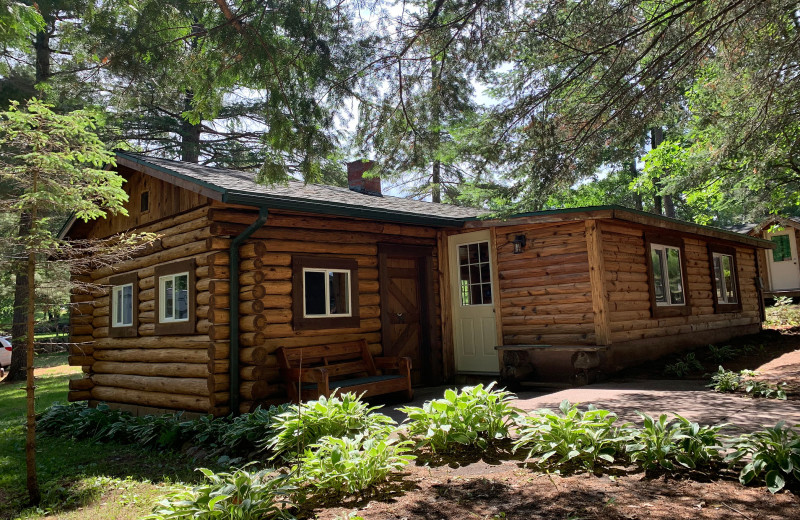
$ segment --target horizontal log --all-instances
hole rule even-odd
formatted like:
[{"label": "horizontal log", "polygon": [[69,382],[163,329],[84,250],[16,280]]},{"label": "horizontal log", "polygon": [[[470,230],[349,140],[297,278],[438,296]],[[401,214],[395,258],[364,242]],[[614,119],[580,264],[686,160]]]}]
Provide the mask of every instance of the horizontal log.
[{"label": "horizontal log", "polygon": [[199,291],[198,289],[196,296],[196,302],[198,306],[211,306],[211,293],[207,291]]},{"label": "horizontal log", "polygon": [[67,397],[68,402],[74,402],[87,401],[92,398],[92,394],[90,390],[72,390],[68,392]]},{"label": "horizontal log", "polygon": [[270,354],[270,351],[266,348],[262,346],[257,346],[253,347],[240,348],[240,362],[251,365],[265,365]]},{"label": "horizontal log", "polygon": [[260,258],[267,253],[267,249],[266,245],[263,241],[258,240],[254,241],[249,241],[242,245],[239,252],[240,258],[245,259],[256,258]]},{"label": "horizontal log", "polygon": [[226,359],[229,357],[230,349],[230,343],[222,341],[224,342],[217,342],[213,343],[209,346],[208,351],[209,359],[214,360]]},{"label": "horizontal log", "polygon": [[246,332],[241,334],[240,333],[239,341],[241,346],[255,346],[259,345],[263,343],[265,339],[263,332]]},{"label": "horizontal log", "polygon": [[[261,301],[264,305],[265,309],[288,309],[292,307],[292,299],[290,295],[269,295],[264,297]],[[359,295],[359,299],[363,305],[363,296]]]},{"label": "horizontal log", "polygon": [[106,361],[129,361],[155,363],[169,362],[182,363],[206,363],[209,361],[207,349],[188,349],[166,348],[152,348],[146,349],[129,348],[118,350],[99,350],[94,353],[94,359]]},{"label": "horizontal log", "polygon": [[68,358],[68,366],[92,366],[95,361],[95,356],[77,355],[69,355]]},{"label": "horizontal log", "polygon": [[155,276],[149,276],[144,278],[139,279],[138,286],[140,290],[145,290],[154,288],[155,282]]},{"label": "horizontal log", "polygon": [[265,381],[243,381],[240,385],[240,396],[245,399],[250,400],[257,400],[275,396],[285,393],[285,385],[281,384],[269,383]]},{"label": "horizontal log", "polygon": [[155,301],[153,300],[149,300],[147,301],[140,301],[139,306],[139,308],[138,306],[140,312],[145,312],[154,311],[155,309]]},{"label": "horizontal log", "polygon": [[227,249],[229,245],[229,241],[213,237],[205,240],[198,241],[161,251],[148,255],[117,263],[113,266],[103,267],[91,273],[92,279],[98,279],[119,272],[126,272],[156,265],[187,257],[192,257],[213,250]]},{"label": "horizontal log", "polygon": [[[106,315],[107,316],[100,316],[92,318],[88,316],[84,317],[89,319],[92,326],[96,328],[103,327],[108,327],[110,323],[110,317]],[[80,318],[72,318],[71,321],[73,324],[77,324],[81,323]]]},{"label": "horizontal log", "polygon": [[84,347],[91,346],[93,347],[95,339],[90,335],[70,335],[70,342],[77,346]]},{"label": "horizontal log", "polygon": [[367,333],[381,330],[381,320],[374,318],[361,320],[359,327],[331,329],[305,330],[296,331],[291,325],[285,324],[269,324],[262,330],[266,338],[294,337],[315,336],[325,336],[338,333],[344,334],[359,333]]},{"label": "horizontal log", "polygon": [[261,257],[262,262],[264,266],[287,267],[292,265],[292,255],[284,253],[268,253]]},{"label": "horizontal log", "polygon": [[75,391],[79,391],[90,390],[94,387],[94,383],[91,378],[85,377],[78,379],[70,379],[68,385],[70,390]]},{"label": "horizontal log", "polygon": [[137,348],[150,348],[154,349],[169,348],[202,349],[206,349],[212,340],[206,335],[193,335],[189,336],[140,337],[134,338],[109,338],[99,339],[94,342],[95,349],[114,349]]},{"label": "horizontal log", "polygon": [[207,413],[211,405],[209,397],[145,391],[125,388],[102,386],[95,386],[91,392],[92,398],[96,400],[114,403],[123,403],[179,410],[195,411]]},{"label": "horizontal log", "polygon": [[92,378],[96,386],[104,386],[170,394],[177,394],[199,396],[206,396],[210,395],[206,378],[178,378],[154,376],[148,376],[121,374],[95,374]]},{"label": "horizontal log", "polygon": [[592,345],[596,344],[595,334],[536,334],[532,335],[526,334],[504,334],[504,343],[508,345],[532,344],[575,345]]},{"label": "horizontal log", "polygon": [[226,340],[230,338],[230,329],[229,325],[221,325],[211,324],[208,330],[208,334],[211,339],[216,342],[217,341]]},{"label": "horizontal log", "polygon": [[595,330],[594,322],[589,323],[566,324],[562,323],[549,323],[535,324],[531,323],[523,325],[503,325],[503,331],[504,335],[527,335],[574,334],[593,334]]},{"label": "horizontal log", "polygon": [[292,282],[288,281],[266,281],[263,285],[266,295],[290,295],[292,291]]},{"label": "horizontal log", "polygon": [[208,368],[207,363],[160,363],[101,361],[96,361],[93,367],[94,373],[113,374],[122,374],[148,376],[162,376],[180,378],[203,378],[208,376]]},{"label": "horizontal log", "polygon": [[325,336],[306,336],[265,339],[262,344],[270,353],[274,352],[278,348],[282,346],[287,348],[296,347],[338,343],[354,341],[365,339],[369,344],[381,342],[381,332],[363,333],[354,333],[350,334],[342,333],[329,333],[329,334]]},{"label": "horizontal log", "polygon": [[[230,389],[230,376],[227,374],[212,374],[207,377],[207,387],[210,394],[216,394],[220,392],[225,392]],[[217,403],[217,397],[215,396],[214,402]],[[226,397],[225,401],[227,401]]]},{"label": "horizontal log", "polygon": [[260,381],[275,382],[280,380],[280,370],[276,367],[259,366],[248,365],[240,367],[240,376],[242,380],[251,381]]},{"label": "horizontal log", "polygon": [[70,334],[76,336],[89,335],[93,336],[94,328],[91,324],[78,324],[70,326]]},{"label": "horizontal log", "polygon": [[172,248],[209,238],[214,235],[209,227],[202,227],[202,228],[175,234],[164,235],[161,239],[161,243],[164,248]]},{"label": "horizontal log", "polygon": [[225,373],[229,373],[229,369],[230,365],[228,360],[212,360],[207,363],[207,369],[210,374]]}]

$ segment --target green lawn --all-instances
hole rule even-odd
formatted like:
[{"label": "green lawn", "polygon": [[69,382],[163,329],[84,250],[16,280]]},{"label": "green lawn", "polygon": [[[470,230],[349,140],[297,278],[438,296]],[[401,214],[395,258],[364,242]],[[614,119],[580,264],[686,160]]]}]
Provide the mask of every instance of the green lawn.
[{"label": "green lawn", "polygon": [[[60,511],[59,518],[87,518],[110,519],[139,518],[150,511],[151,507],[173,482],[195,480],[198,474],[194,470],[199,464],[180,454],[142,451],[133,446],[94,443],[90,440],[73,441],[69,439],[38,436],[37,443],[38,472],[43,501],[39,509],[26,509],[24,437],[25,392],[23,383],[8,384],[0,383],[0,486],[0,520],[22,517],[39,518],[56,511]],[[68,379],[81,376],[74,369],[64,366],[66,354],[50,354],[37,357],[37,367],[53,367],[42,371],[36,382],[37,392],[36,411],[41,412],[54,402],[66,402]]]}]

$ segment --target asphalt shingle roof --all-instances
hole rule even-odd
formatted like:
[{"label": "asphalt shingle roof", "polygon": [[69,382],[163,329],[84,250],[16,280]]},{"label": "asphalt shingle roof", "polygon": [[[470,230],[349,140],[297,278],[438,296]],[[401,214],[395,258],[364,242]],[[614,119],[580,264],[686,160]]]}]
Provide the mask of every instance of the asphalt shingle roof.
[{"label": "asphalt shingle roof", "polygon": [[120,154],[174,173],[190,180],[195,180],[210,187],[216,187],[229,193],[239,193],[251,196],[256,200],[260,197],[271,199],[279,198],[288,204],[295,200],[301,206],[307,202],[369,210],[375,210],[392,214],[460,220],[473,218],[485,212],[474,208],[462,207],[390,196],[376,196],[363,194],[346,188],[319,184],[307,184],[297,181],[289,181],[288,185],[275,185],[267,186],[255,182],[254,173],[215,167],[132,154]]}]

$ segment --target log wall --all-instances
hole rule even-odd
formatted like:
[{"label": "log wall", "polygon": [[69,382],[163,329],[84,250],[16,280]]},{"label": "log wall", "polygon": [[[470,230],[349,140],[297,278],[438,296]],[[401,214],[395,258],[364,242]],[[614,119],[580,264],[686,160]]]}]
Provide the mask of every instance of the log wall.
[{"label": "log wall", "polygon": [[600,221],[608,303],[613,362],[616,368],[663,356],[674,351],[704,344],[727,340],[734,336],[758,332],[760,328],[759,300],[756,285],[757,272],[755,250],[747,247],[736,246],[736,260],[742,305],[742,312],[716,313],[712,291],[712,268],[708,251],[708,242],[697,236],[683,235],[686,259],[687,277],[684,283],[689,295],[691,315],[660,318],[652,318],[644,234],[644,229],[609,221]]},{"label": "log wall", "polygon": [[[263,279],[264,292],[256,300],[263,310],[258,316],[266,323],[255,333],[242,333],[240,410],[249,411],[259,405],[263,406],[286,401],[286,390],[278,370],[275,352],[279,347],[298,347],[365,339],[373,355],[382,355],[381,310],[378,263],[378,243],[432,246],[435,271],[438,267],[436,247],[436,231],[431,228],[297,214],[271,212],[266,224],[251,236],[264,247],[258,263],[241,263],[241,278]],[[314,330],[294,330],[292,323],[292,259],[293,255],[336,257],[354,259],[358,265],[358,281],[360,321],[358,327]],[[258,216],[255,212],[218,207],[210,211],[211,231],[216,236],[236,236]],[[227,297],[221,295],[210,300],[222,311],[227,307]],[[436,290],[437,328],[442,327],[437,285]]]},{"label": "log wall", "polygon": [[[503,341],[506,345],[522,344],[587,345],[596,344],[585,228],[583,221],[558,224],[504,227],[496,229],[497,259]],[[517,235],[526,235],[527,243],[522,253],[514,255],[512,242]]]}]

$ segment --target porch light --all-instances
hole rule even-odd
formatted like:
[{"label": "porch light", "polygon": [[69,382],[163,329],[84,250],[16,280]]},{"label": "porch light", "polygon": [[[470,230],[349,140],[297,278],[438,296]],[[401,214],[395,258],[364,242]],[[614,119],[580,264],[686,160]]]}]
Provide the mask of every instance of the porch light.
[{"label": "porch light", "polygon": [[522,253],[527,241],[525,235],[516,235],[513,241],[514,247],[513,254],[518,254]]}]

